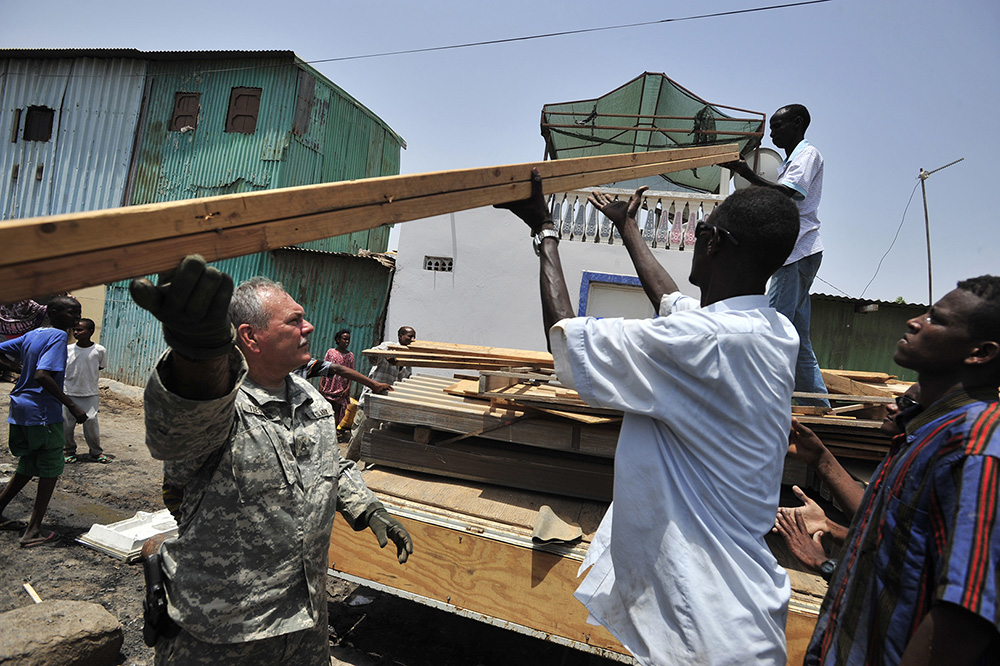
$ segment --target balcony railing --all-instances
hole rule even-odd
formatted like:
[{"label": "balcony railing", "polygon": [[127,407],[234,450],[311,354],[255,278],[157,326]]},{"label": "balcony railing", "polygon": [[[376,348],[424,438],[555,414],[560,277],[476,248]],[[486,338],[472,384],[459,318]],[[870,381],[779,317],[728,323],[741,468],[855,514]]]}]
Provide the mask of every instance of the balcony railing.
[{"label": "balcony railing", "polygon": [[[673,192],[662,192],[647,191],[643,196],[643,204],[637,217],[638,224],[647,245],[653,248],[680,250],[694,245],[696,222],[706,219],[720,202],[725,199],[725,195]],[[622,243],[620,235],[609,220],[592,206],[587,199],[592,190],[584,189],[552,195],[550,205],[554,222],[562,240],[616,245]],[[598,188],[618,199],[626,200],[632,195],[633,190]]]}]

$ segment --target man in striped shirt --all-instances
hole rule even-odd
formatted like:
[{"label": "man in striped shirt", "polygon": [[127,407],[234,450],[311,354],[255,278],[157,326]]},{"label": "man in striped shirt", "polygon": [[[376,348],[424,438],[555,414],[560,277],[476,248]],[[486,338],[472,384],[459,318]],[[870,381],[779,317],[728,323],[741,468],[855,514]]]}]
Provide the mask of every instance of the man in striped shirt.
[{"label": "man in striped shirt", "polygon": [[1000,664],[1000,529],[1000,446],[998,390],[1000,383],[1000,277],[985,276],[964,281],[931,307],[927,314],[910,320],[894,357],[895,363],[918,372],[924,411],[907,423],[865,493],[848,534],[845,551],[831,581],[804,663],[809,664]]}]

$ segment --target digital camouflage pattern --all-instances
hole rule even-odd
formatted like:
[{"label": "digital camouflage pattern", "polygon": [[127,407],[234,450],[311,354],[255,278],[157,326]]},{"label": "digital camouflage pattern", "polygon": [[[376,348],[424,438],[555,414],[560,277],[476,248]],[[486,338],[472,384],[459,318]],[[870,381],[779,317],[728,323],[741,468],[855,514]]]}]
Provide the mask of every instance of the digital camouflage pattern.
[{"label": "digital camouflage pattern", "polygon": [[369,506],[377,502],[352,461],[340,457],[333,410],[312,385],[294,374],[286,377],[287,399],[250,382],[242,355],[235,349],[230,356],[230,369],[236,380],[234,389],[219,400],[189,401],[167,391],[160,376],[168,352],[160,359],[145,390],[147,445],[153,457],[164,461],[164,481],[183,490],[178,537],[163,544],[162,551],[171,616],[182,628],[204,642],[235,643],[272,637],[317,626],[326,603],[325,584],[329,538],[336,509],[353,525]]}]

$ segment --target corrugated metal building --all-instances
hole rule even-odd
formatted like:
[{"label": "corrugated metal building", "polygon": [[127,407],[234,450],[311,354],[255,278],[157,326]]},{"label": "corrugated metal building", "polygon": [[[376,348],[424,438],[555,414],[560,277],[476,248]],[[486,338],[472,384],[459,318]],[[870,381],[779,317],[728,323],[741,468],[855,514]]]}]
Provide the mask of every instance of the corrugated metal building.
[{"label": "corrugated metal building", "polygon": [[896,344],[906,331],[906,321],[929,310],[927,305],[864,300],[814,293],[811,297],[811,341],[821,368],[875,371],[884,372],[908,381],[916,381],[917,377],[914,371],[902,368],[893,362]]},{"label": "corrugated metal building", "polygon": [[[10,185],[0,191],[0,219],[62,213],[352,179],[399,174],[399,153],[406,143],[375,114],[289,51],[145,52],[130,49],[0,50],[0,136],[12,139],[0,153],[0,166]],[[286,284],[318,328],[313,337],[313,355],[322,356],[339,327],[353,328],[356,347],[380,342],[392,270],[373,260],[354,257],[359,249],[385,252],[389,229],[379,228],[304,244],[311,252],[277,251],[218,263],[238,281],[260,273]],[[109,352],[108,376],[131,383],[142,383],[162,346],[157,323],[128,299],[126,282],[108,286],[102,340]],[[358,355],[359,371],[368,363]]]}]

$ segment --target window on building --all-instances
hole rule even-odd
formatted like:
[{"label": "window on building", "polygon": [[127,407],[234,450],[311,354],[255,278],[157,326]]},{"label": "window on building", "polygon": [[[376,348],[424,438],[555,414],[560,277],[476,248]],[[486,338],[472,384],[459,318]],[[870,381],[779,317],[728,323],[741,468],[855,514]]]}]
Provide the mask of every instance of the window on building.
[{"label": "window on building", "polygon": [[23,138],[26,141],[39,141],[46,142],[51,139],[54,120],[54,109],[41,106],[29,106],[26,111]]},{"label": "window on building", "polygon": [[307,72],[300,70],[296,106],[293,118],[292,132],[298,136],[302,136],[307,133],[315,98],[315,93],[316,83],[314,78]]},{"label": "window on building", "polygon": [[200,93],[180,92],[176,92],[175,97],[173,113],[170,122],[169,131],[177,131],[181,132],[196,129],[197,127],[200,104]]},{"label": "window on building", "polygon": [[453,272],[453,257],[439,257],[425,256],[423,266],[425,270],[440,272]]},{"label": "window on building", "polygon": [[232,89],[226,121],[225,132],[251,134],[255,132],[260,105],[262,88],[246,88],[241,87]]}]

